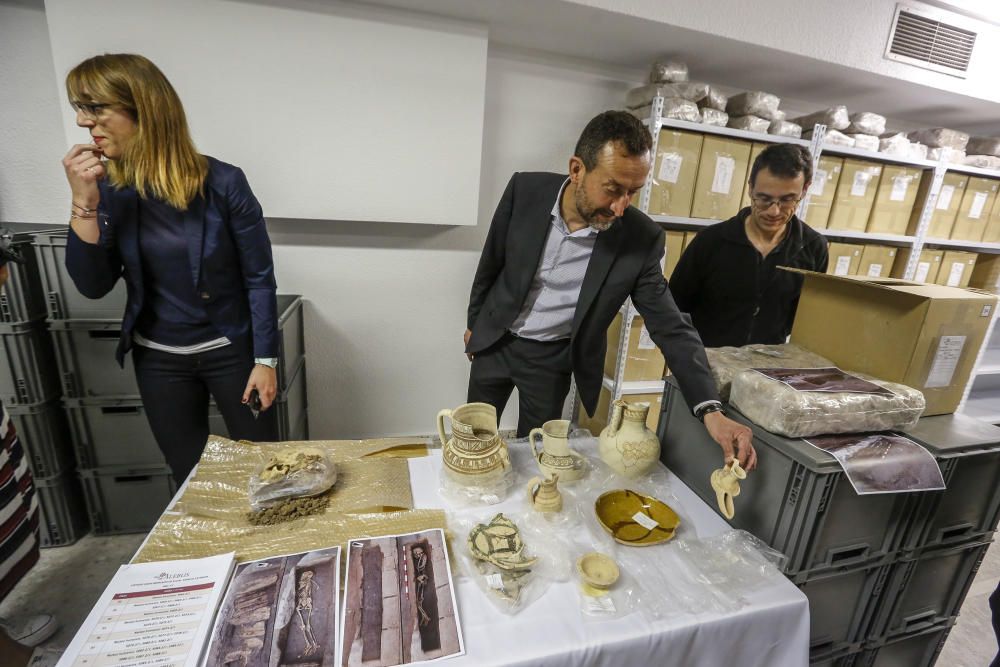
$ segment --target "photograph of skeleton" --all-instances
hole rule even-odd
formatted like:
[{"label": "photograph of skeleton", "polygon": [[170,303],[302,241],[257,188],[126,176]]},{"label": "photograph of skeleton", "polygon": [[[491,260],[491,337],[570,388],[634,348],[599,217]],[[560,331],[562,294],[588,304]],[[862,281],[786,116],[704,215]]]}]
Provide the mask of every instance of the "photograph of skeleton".
[{"label": "photograph of skeleton", "polygon": [[828,435],[806,438],[806,442],[833,455],[840,463],[858,495],[899,492],[935,490],[945,489],[945,485],[939,465],[932,455],[921,445],[901,435],[887,432]]},{"label": "photograph of skeleton", "polygon": [[207,667],[331,667],[336,664],[340,559],[340,546],[248,562],[237,566],[218,614],[206,662]]},{"label": "photograph of skeleton", "polygon": [[443,530],[435,529],[411,534],[352,540],[348,546],[341,642],[342,666],[357,665],[385,667],[426,662],[464,654],[464,645],[455,602],[453,585]]}]

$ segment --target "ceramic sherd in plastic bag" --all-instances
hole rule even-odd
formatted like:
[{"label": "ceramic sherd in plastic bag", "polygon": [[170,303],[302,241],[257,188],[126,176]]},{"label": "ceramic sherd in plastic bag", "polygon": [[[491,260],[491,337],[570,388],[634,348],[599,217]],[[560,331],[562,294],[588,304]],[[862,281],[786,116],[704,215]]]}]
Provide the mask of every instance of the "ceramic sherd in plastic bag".
[{"label": "ceramic sherd in plastic bag", "polygon": [[795,119],[796,123],[800,124],[803,128],[811,131],[812,127],[817,124],[823,124],[827,126],[828,130],[845,130],[849,127],[851,122],[846,106],[841,105],[818,111]]},{"label": "ceramic sherd in plastic bag", "polygon": [[300,446],[277,452],[250,478],[248,492],[251,509],[259,511],[289,499],[312,496],[323,493],[333,486],[337,478],[337,469],[335,463],[331,460],[327,451],[314,447]]},{"label": "ceramic sherd in plastic bag", "polygon": [[856,112],[850,115],[850,124],[847,130],[847,134],[863,134],[879,136],[885,133],[886,119],[884,116],[870,112]]},{"label": "ceramic sherd in plastic bag", "polygon": [[686,82],[688,79],[688,67],[684,62],[672,60],[665,61],[656,61],[651,66],[649,79],[651,83],[657,83]]},{"label": "ceramic sherd in plastic bag", "polygon": [[931,128],[929,129],[914,131],[909,133],[908,138],[912,141],[922,143],[932,148],[949,148],[958,151],[965,151],[970,138],[967,133],[946,128]]},{"label": "ceramic sherd in plastic bag", "polygon": [[729,98],[726,110],[731,116],[755,116],[769,120],[773,120],[780,104],[780,98],[773,94],[759,91],[748,91]]}]

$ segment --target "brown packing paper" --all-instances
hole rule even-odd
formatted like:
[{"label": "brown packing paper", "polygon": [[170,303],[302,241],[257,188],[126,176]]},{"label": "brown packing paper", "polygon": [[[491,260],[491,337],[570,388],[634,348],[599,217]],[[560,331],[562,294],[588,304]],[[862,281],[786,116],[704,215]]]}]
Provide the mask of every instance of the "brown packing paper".
[{"label": "brown packing paper", "polygon": [[834,275],[856,275],[860,268],[861,256],[864,246],[856,244],[851,244],[835,242],[829,244],[829,257],[827,273]]},{"label": "brown packing paper", "polygon": [[652,215],[664,215],[690,217],[694,195],[694,188],[698,173],[698,166],[703,144],[703,135],[669,129],[662,129],[659,134],[648,213]]},{"label": "brown packing paper", "polygon": [[970,281],[977,255],[973,253],[958,251],[944,251],[941,266],[935,282],[937,284],[952,287],[967,287]]},{"label": "brown packing paper", "polygon": [[742,194],[748,171],[751,142],[733,140],[712,136],[705,136],[699,166],[691,217],[724,220],[734,216],[739,210]]},{"label": "brown packing paper", "polygon": [[[932,209],[933,213],[926,234],[927,238],[949,239],[964,195],[969,176],[959,173],[947,172],[944,177],[941,189]],[[922,213],[922,203],[926,200],[933,178],[929,175],[921,180],[916,199],[916,203],[911,213],[905,234],[912,236],[916,235]]]},{"label": "brown packing paper", "polygon": [[956,240],[979,242],[983,239],[993,208],[1000,182],[992,179],[972,177],[968,181],[950,238]]},{"label": "brown packing paper", "polygon": [[888,277],[893,268],[896,256],[898,252],[897,248],[889,246],[871,245],[865,245],[861,254],[859,266],[857,274],[872,278]]},{"label": "brown packing paper", "polygon": [[829,229],[840,229],[864,232],[872,209],[882,168],[880,164],[845,158],[843,167],[836,191],[828,225]]},{"label": "brown packing paper", "polygon": [[[923,249],[919,256],[913,280],[918,283],[935,283],[940,269],[944,253],[942,250]],[[891,272],[891,277],[901,279],[905,278],[905,272],[912,250],[905,247],[898,251]]]},{"label": "brown packing paper", "polygon": [[867,226],[867,232],[900,235],[905,234],[917,196],[919,185],[922,180],[923,171],[919,168],[899,166],[887,164],[883,166],[874,202]]},{"label": "brown packing paper", "polygon": [[[623,373],[624,381],[658,380],[663,377],[665,360],[659,349],[653,342],[645,329],[643,319],[637,315],[633,320],[626,351]],[[608,341],[604,369],[604,374],[614,379],[622,330],[622,315],[618,313],[608,331]]]},{"label": "brown packing paper", "polygon": [[812,183],[809,189],[809,201],[804,213],[804,220],[807,224],[815,229],[825,229],[828,224],[833,203],[843,167],[844,159],[825,156],[821,156],[818,167],[815,172]]}]

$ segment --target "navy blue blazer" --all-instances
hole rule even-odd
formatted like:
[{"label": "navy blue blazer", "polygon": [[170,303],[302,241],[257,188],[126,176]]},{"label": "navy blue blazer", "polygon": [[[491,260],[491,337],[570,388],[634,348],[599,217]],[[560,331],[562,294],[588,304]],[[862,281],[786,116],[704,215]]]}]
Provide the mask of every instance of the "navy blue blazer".
[{"label": "navy blue blazer", "polygon": [[[183,216],[189,251],[189,264],[176,267],[176,280],[191,280],[202,299],[210,322],[232,342],[251,340],[254,357],[277,357],[279,344],[275,281],[271,248],[262,211],[241,169],[207,156],[209,167],[203,193],[193,199]],[[101,234],[98,244],[85,243],[70,227],[65,261],[68,272],[79,290],[87,298],[98,299],[109,293],[120,277],[124,276],[128,295],[116,357],[120,365],[132,345],[132,333],[144,302],[143,278],[139,241],[139,198],[133,187],[118,189],[101,181],[98,218]]]}]

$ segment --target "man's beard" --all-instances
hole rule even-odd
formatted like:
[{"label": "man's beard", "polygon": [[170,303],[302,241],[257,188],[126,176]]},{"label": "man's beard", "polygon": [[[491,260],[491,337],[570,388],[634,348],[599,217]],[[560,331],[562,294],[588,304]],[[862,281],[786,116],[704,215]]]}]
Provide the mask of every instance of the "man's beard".
[{"label": "man's beard", "polygon": [[[608,230],[615,220],[614,212],[609,210],[599,211],[591,204],[584,191],[582,182],[577,188],[575,193],[574,202],[578,213],[583,220],[592,228],[600,232]],[[603,216],[610,215],[610,219],[601,220],[598,215]]]}]

